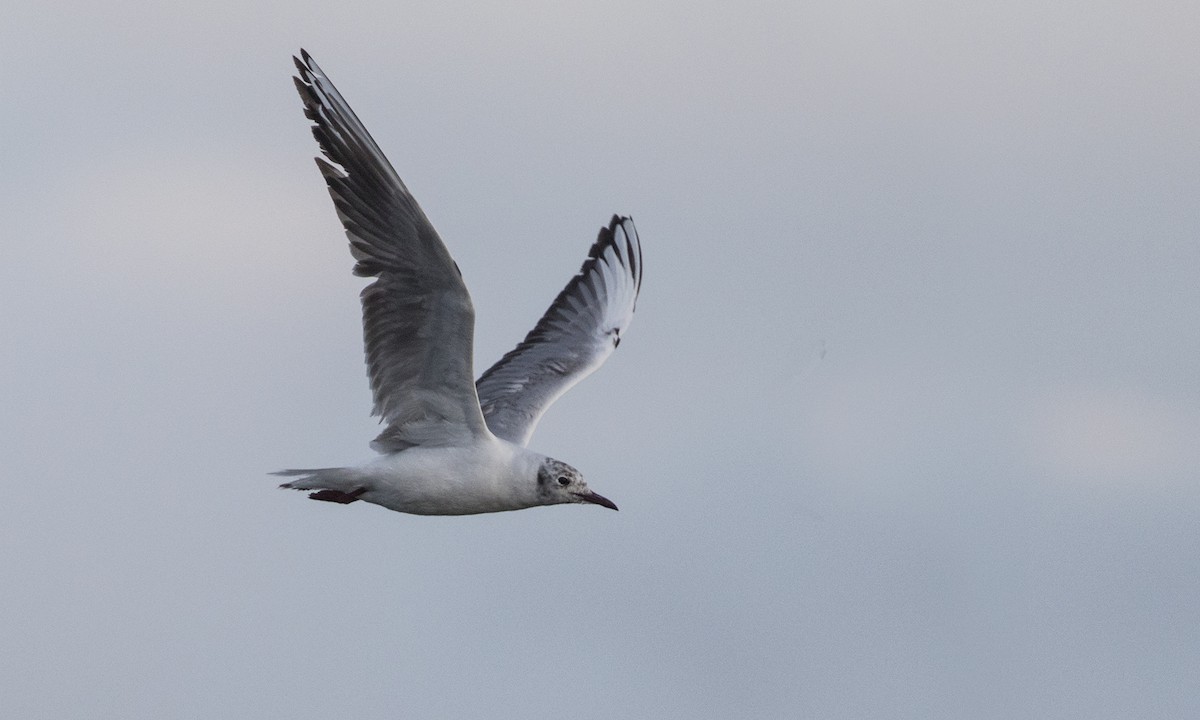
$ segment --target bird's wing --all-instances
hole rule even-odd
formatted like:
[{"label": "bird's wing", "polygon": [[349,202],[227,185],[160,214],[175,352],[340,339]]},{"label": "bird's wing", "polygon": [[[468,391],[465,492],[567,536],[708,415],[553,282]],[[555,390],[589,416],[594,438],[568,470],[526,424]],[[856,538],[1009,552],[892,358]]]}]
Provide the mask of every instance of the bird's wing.
[{"label": "bird's wing", "polygon": [[631,322],[642,280],[642,253],[636,230],[631,219],[614,215],[609,225],[601,230],[578,274],[573,277],[525,339],[482,375],[476,384],[484,416],[489,428],[495,435],[521,445],[527,444],[541,416],[557,398],[600,366],[614,350]]},{"label": "bird's wing", "polygon": [[377,278],[361,292],[366,362],[374,399],[373,413],[389,425],[372,445],[381,452],[395,452],[411,446],[456,444],[487,432],[473,381],[472,353],[474,310],[459,270],[423,211],[345,100],[307,52],[294,60],[300,73],[295,82],[325,159],[316,159],[348,237],[357,275]]}]

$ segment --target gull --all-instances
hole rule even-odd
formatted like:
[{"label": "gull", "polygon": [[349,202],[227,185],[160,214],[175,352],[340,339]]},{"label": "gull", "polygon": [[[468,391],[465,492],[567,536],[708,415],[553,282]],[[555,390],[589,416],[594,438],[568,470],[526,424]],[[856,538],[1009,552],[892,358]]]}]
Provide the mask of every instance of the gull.
[{"label": "gull", "polygon": [[307,52],[301,49],[295,83],[323,156],[315,158],[349,240],[355,275],[376,279],[361,291],[365,353],[375,414],[386,427],[370,445],[380,455],[359,466],[284,470],[273,474],[296,477],[280,487],[309,491],[311,499],[347,504],[361,500],[400,512],[423,515],[465,515],[568,503],[590,503],[617,510],[615,503],[590,490],[581,473],[568,464],[526,448],[543,413],[561,395],[600,366],[616,348],[631,321],[642,280],[642,251],[632,219],[616,215],[601,229],[584,262],[525,339],[473,382],[473,305],[459,269],[427,217],[347,102]]}]

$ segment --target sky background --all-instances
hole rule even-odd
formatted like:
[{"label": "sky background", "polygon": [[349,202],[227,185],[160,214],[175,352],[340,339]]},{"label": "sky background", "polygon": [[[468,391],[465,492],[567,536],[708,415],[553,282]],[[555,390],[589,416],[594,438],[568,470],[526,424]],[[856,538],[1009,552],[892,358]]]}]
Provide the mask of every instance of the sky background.
[{"label": "sky background", "polygon": [[[16,718],[984,718],[1164,718],[1200,716],[1200,201],[1200,9],[1193,3],[1148,1],[966,3],[906,0],[783,2],[215,2],[6,2],[0,12],[4,148],[0,195],[0,716]],[[277,490],[269,470],[360,462],[376,432],[361,354],[358,288],[345,240],[311,156],[317,152],[289,75],[298,47],[312,51],[390,157],[460,263],[477,308],[477,372],[519,341],[579,265],[598,229],[615,211],[636,218],[647,268],[635,323],[606,367],[555,404],[532,446],[576,465],[621,511],[569,506],[463,518],[418,518],[362,504],[340,507]]]}]

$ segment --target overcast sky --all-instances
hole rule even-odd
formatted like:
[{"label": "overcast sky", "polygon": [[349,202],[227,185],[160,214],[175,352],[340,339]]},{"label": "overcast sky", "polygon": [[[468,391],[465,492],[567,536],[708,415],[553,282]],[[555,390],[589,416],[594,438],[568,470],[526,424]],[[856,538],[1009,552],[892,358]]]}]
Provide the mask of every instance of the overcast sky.
[{"label": "overcast sky", "polygon": [[[0,716],[15,718],[902,718],[1157,718],[1200,716],[1200,130],[1200,10],[1192,3],[854,1],[701,3],[217,2],[7,2],[0,11],[4,149],[0,193]],[[477,371],[519,341],[575,270],[611,213],[632,214],[643,239],[646,272],[636,320],[609,364],[558,402],[540,426],[532,447],[572,463],[622,511],[572,505],[458,519],[413,517],[366,505],[335,506],[276,489],[272,469],[357,463],[377,431],[362,363],[358,291],[344,237],[312,158],[316,150],[289,75],[298,47],[312,51],[393,161],[460,263],[477,308]]]}]

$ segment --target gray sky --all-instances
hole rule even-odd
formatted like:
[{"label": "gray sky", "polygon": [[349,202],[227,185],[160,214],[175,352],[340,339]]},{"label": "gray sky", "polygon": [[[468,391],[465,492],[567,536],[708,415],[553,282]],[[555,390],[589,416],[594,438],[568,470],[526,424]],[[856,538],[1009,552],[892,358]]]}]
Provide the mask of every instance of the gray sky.
[{"label": "gray sky", "polygon": [[[1200,715],[1200,441],[1200,134],[1200,10],[1188,3],[1094,2],[971,4],[926,2],[484,4],[438,3],[7,3],[0,12],[5,151],[0,183],[0,468],[0,716],[33,718],[398,717],[585,718],[1126,718]],[[608,365],[554,406],[533,446],[575,464],[622,512],[568,506],[468,518],[413,518],[369,506],[336,507],[277,490],[268,470],[361,461],[373,436],[351,257],[311,157],[316,151],[291,83],[290,53],[309,48],[357,110],[446,239],[476,300],[479,370],[519,341],[572,273],[611,212],[635,216],[648,268],[635,324]]]}]

